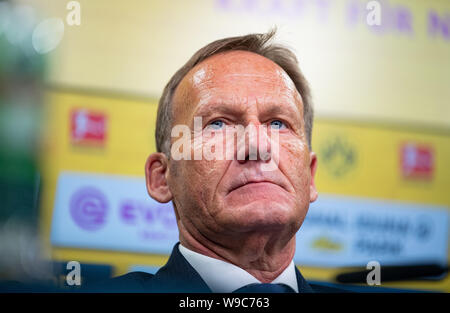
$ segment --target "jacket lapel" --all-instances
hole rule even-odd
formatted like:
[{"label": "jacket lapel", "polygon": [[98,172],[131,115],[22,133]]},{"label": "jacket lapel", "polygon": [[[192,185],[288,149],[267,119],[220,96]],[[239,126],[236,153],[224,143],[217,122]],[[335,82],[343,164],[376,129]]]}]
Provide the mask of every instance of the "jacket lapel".
[{"label": "jacket lapel", "polygon": [[[145,288],[150,291],[160,293],[211,293],[211,290],[200,276],[179,251],[179,242],[174,247],[167,263],[155,275],[152,279],[147,281]],[[295,267],[297,281],[299,293],[313,293],[314,291],[301,274],[297,267]]]},{"label": "jacket lapel", "polygon": [[299,293],[314,293],[314,291],[311,287],[303,277],[297,267],[295,265],[295,270],[296,274],[298,287]]},{"label": "jacket lapel", "polygon": [[165,266],[162,267],[148,283],[147,289],[160,293],[210,293],[211,291],[204,281],[179,251],[179,242],[174,247],[168,261]]}]

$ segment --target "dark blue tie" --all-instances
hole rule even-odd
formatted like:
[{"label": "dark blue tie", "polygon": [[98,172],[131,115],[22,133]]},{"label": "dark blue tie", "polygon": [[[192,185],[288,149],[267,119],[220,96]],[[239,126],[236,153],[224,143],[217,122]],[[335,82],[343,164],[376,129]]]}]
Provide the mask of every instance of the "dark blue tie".
[{"label": "dark blue tie", "polygon": [[255,284],[250,284],[233,291],[233,293],[295,293],[295,291],[290,287],[284,284],[271,284],[253,283]]}]

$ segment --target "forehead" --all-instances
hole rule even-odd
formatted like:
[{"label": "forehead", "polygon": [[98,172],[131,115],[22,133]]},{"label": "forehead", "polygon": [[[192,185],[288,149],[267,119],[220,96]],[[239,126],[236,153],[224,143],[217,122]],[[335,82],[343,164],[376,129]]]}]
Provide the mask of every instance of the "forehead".
[{"label": "forehead", "polygon": [[193,112],[201,104],[209,101],[230,102],[238,101],[243,103],[256,102],[291,102],[299,109],[302,104],[301,97],[291,79],[283,69],[272,61],[260,55],[245,51],[230,51],[212,56],[194,67],[181,81],[174,96],[174,114]]}]

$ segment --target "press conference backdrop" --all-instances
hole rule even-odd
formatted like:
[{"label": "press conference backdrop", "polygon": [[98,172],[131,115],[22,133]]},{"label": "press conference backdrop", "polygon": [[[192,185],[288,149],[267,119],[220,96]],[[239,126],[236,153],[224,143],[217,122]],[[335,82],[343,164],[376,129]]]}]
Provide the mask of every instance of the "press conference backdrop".
[{"label": "press conference backdrop", "polygon": [[[332,281],[342,266],[364,266],[373,259],[382,265],[402,265],[422,263],[448,264],[448,226],[450,171],[450,3],[446,1],[382,1],[382,26],[367,26],[365,1],[350,0],[332,1],[246,1],[242,0],[158,1],[109,2],[98,1],[79,1],[82,13],[80,26],[66,26],[60,44],[47,55],[51,66],[47,81],[46,128],[42,150],[41,232],[43,241],[54,259],[113,264],[116,274],[122,274],[133,268],[156,268],[164,264],[178,235],[170,204],[159,204],[149,198],[144,186],[144,164],[148,155],[155,150],[154,133],[157,101],[167,80],[198,48],[215,39],[227,36],[266,31],[273,25],[278,26],[280,40],[295,49],[301,67],[311,84],[316,113],[312,145],[318,156],[317,185],[320,197],[311,207],[302,229],[297,234],[297,252],[294,260],[308,279]],[[64,2],[36,1],[33,5],[41,12],[39,18],[58,17],[64,19],[68,12]],[[440,280],[386,283],[382,285],[450,291],[450,278]]]}]

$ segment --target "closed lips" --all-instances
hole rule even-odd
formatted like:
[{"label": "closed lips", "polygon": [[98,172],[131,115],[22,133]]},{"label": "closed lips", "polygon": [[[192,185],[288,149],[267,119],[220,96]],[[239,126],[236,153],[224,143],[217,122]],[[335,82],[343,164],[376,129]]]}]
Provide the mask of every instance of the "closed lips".
[{"label": "closed lips", "polygon": [[273,181],[269,180],[247,180],[249,181],[239,182],[233,183],[228,193],[230,193],[234,191],[239,188],[243,187],[247,185],[254,184],[271,184],[285,189],[283,185]]}]

